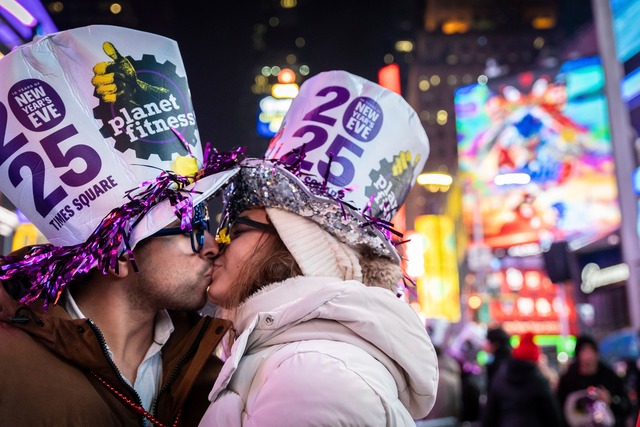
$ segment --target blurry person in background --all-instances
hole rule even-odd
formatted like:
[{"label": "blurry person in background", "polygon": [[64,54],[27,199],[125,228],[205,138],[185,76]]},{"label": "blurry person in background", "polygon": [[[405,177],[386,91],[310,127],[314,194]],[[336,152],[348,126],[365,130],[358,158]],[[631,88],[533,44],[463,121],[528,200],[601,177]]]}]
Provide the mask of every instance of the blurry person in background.
[{"label": "blurry person in background", "polygon": [[554,393],[556,394],[559,380],[559,374],[555,368],[550,365],[549,360],[547,355],[541,352],[540,357],[538,362],[538,366],[541,372],[545,377],[548,381],[551,388]]},{"label": "blurry person in background", "polygon": [[526,333],[521,336],[519,345],[512,352],[512,357],[504,361],[500,370],[496,373],[488,390],[487,403],[483,412],[482,427],[562,427],[562,421],[559,407],[555,396],[551,389],[548,381],[539,370],[538,365],[540,350],[533,340],[534,336],[530,333]]},{"label": "blurry person in background", "polygon": [[221,310],[221,317],[234,321],[233,335],[221,358],[226,361],[209,396],[211,403],[201,422],[202,427],[336,426],[413,426],[433,408],[438,381],[437,358],[421,318],[402,296],[405,291],[400,260],[392,238],[390,219],[401,206],[428,156],[428,140],[418,116],[401,96],[378,85],[343,71],[328,71],[306,80],[283,120],[282,131],[273,140],[264,159],[247,159],[241,163],[241,171],[224,191],[225,207],[217,238],[224,246],[215,261],[208,300]]},{"label": "blurry person in background", "polygon": [[492,381],[502,364],[504,362],[510,358],[512,349],[510,342],[510,335],[500,326],[494,326],[487,329],[485,350],[489,356],[489,360],[486,366],[487,384],[487,389],[490,388]]},{"label": "blurry person in background", "polygon": [[463,401],[462,400],[462,380],[460,364],[448,353],[448,336],[449,322],[442,319],[428,319],[427,329],[437,354],[438,362],[439,375],[436,399],[433,409],[424,420],[439,420],[443,423],[449,420],[451,426],[458,426],[462,420]]},{"label": "blurry person in background", "polygon": [[480,421],[481,411],[481,399],[482,393],[485,387],[482,369],[477,360],[478,354],[485,344],[485,340],[486,330],[478,324],[471,322],[466,322],[460,331],[451,333],[454,337],[450,345],[447,350],[447,353],[456,360],[460,367],[461,382],[462,388],[462,413],[461,420],[465,425],[469,423],[474,426]]},{"label": "blurry person in background", "polygon": [[[566,425],[572,427],[587,425],[602,425],[620,427],[626,426],[626,421],[631,411],[630,401],[626,392],[624,382],[612,369],[600,360],[599,347],[595,339],[588,335],[577,336],[574,359],[565,373],[560,376],[557,393]],[[584,424],[589,422],[601,424]]]}]

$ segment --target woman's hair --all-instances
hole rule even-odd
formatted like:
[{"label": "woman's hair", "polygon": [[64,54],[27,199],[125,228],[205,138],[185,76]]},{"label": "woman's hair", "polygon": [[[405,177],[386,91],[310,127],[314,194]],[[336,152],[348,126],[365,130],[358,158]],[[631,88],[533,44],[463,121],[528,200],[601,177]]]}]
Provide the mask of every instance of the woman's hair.
[{"label": "woman's hair", "polygon": [[[253,252],[244,262],[236,282],[229,291],[225,298],[224,309],[232,311],[260,289],[270,284],[280,282],[292,277],[304,274],[295,259],[278,234],[276,229],[271,225],[271,221],[267,218],[270,226],[257,243]],[[383,287],[396,293],[403,278],[401,267],[391,260],[378,255],[371,249],[365,246],[357,248],[359,261],[362,269],[362,281],[366,286]]]},{"label": "woman's hair", "polygon": [[226,298],[225,308],[230,309],[235,308],[260,289],[272,283],[276,283],[298,275],[302,275],[302,271],[291,254],[278,235],[275,228],[271,227],[260,238],[254,251],[244,263],[236,283],[230,290]]}]

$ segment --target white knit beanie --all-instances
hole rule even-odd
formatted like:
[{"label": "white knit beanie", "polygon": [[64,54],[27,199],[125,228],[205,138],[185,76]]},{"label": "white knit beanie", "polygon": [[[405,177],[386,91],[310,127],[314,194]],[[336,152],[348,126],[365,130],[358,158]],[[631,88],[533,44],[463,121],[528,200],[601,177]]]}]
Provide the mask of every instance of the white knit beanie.
[{"label": "white knit beanie", "polygon": [[357,251],[345,244],[340,242],[314,222],[297,214],[275,208],[266,208],[267,215],[274,226],[283,242],[295,259],[305,276],[329,276],[338,277],[344,280],[353,280],[362,281],[362,272]]}]

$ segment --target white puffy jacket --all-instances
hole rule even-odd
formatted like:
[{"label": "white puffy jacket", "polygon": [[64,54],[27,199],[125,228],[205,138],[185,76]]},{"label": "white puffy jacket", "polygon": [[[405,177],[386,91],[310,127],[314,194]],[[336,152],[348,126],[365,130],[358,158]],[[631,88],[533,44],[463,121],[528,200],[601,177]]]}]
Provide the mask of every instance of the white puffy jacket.
[{"label": "white puffy jacket", "polygon": [[414,420],[424,417],[434,405],[438,379],[437,358],[430,340],[418,316],[411,307],[388,290],[330,277],[306,277],[301,276],[268,286],[245,302],[239,309],[235,327],[239,334],[229,353],[221,372],[209,396],[211,403],[201,422],[200,427],[364,426],[415,426]]}]

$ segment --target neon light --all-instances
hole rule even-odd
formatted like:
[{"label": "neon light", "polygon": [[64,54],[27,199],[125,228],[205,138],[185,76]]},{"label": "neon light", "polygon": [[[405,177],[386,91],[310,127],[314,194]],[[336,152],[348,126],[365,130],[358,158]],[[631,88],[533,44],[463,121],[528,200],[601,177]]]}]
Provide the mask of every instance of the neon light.
[{"label": "neon light", "polygon": [[437,173],[423,173],[418,176],[417,181],[418,185],[438,185],[447,186],[452,185],[453,179],[450,175]]},{"label": "neon light", "polygon": [[400,69],[398,64],[393,63],[381,68],[378,72],[378,81],[380,85],[396,93],[401,94],[401,86]]},{"label": "neon light", "polygon": [[507,249],[507,255],[515,257],[526,257],[531,256],[538,255],[542,253],[541,246],[537,243],[528,243],[524,244],[512,246]]},{"label": "neon light", "polygon": [[268,137],[272,137],[276,134],[280,127],[283,119],[291,104],[292,100],[290,99],[276,99],[270,96],[267,96],[260,101],[259,106],[257,126],[256,130],[259,135]]},{"label": "neon light", "polygon": [[294,71],[290,69],[286,68],[281,70],[278,74],[277,79],[278,77],[278,82],[282,84],[287,84],[294,83],[296,80],[296,76]]},{"label": "neon light", "polygon": [[477,295],[473,295],[468,298],[468,304],[471,309],[478,309],[482,304],[482,299]]},{"label": "neon light", "polygon": [[494,180],[494,184],[499,186],[506,185],[523,185],[528,184],[531,180],[530,174],[522,173],[505,173],[507,174],[502,174],[495,176]]},{"label": "neon light", "polygon": [[640,68],[637,68],[626,76],[624,78],[621,84],[621,92],[622,100],[627,103],[631,103],[638,95],[640,92]]},{"label": "neon light", "polygon": [[404,247],[406,258],[406,264],[405,271],[408,276],[415,279],[425,274],[423,254],[425,250],[422,234],[415,232],[411,232],[409,233],[405,233],[405,239],[409,241],[405,243]]},{"label": "neon light", "polygon": [[452,218],[442,215],[422,215],[415,219],[415,231],[421,234],[424,247],[422,257],[424,274],[416,279],[418,300],[427,318],[444,318],[451,322],[458,322],[461,317],[459,275],[454,234],[455,228]]},{"label": "neon light", "polygon": [[294,98],[298,95],[299,91],[299,86],[293,82],[288,84],[274,84],[272,87],[272,91],[271,93],[274,98],[283,99],[290,99]]},{"label": "neon light", "polygon": [[21,5],[14,0],[0,0],[0,8],[2,8],[15,17],[24,25],[29,27],[33,27],[36,25],[37,21],[29,11],[28,11]]},{"label": "neon light", "polygon": [[588,263],[583,269],[581,273],[582,282],[580,287],[583,293],[591,293],[597,288],[616,283],[626,281],[629,277],[630,272],[629,267],[626,263],[622,263],[601,269],[596,263]]},{"label": "neon light", "polygon": [[10,47],[14,47],[22,44],[22,40],[12,31],[10,27],[4,24],[0,23],[0,42]]},{"label": "neon light", "polygon": [[632,173],[632,182],[633,190],[636,195],[640,195],[640,168],[636,168]]}]

